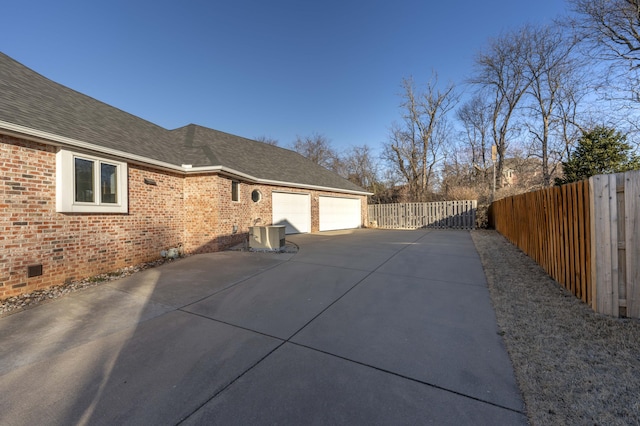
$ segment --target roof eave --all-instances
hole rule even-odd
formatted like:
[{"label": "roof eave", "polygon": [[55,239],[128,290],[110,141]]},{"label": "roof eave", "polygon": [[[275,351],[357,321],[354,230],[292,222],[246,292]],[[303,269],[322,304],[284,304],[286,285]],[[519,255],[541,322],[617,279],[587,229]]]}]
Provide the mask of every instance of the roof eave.
[{"label": "roof eave", "polygon": [[325,191],[330,192],[336,192],[357,195],[374,195],[371,192],[346,189],[290,182],[289,182],[258,178],[236,170],[222,166],[210,166],[205,167],[193,167],[188,169],[187,173],[208,173],[215,172],[244,179],[253,183],[266,185],[286,187]]},{"label": "roof eave", "polygon": [[7,122],[0,120],[0,127],[5,133],[12,136],[26,139],[44,144],[62,147],[70,147],[93,152],[124,159],[137,163],[145,165],[152,165],[166,170],[170,170],[176,172],[185,172],[184,167],[152,159],[142,156],[125,152],[78,140],[23,126]]},{"label": "roof eave", "polygon": [[68,147],[85,150],[127,160],[137,164],[154,166],[165,170],[187,174],[220,173],[237,177],[259,184],[296,188],[334,192],[357,195],[373,195],[369,192],[320,186],[263,179],[223,166],[213,166],[193,167],[187,164],[177,165],[122,151],[113,149],[90,143],[11,123],[0,120],[0,129],[6,134],[53,146]]}]

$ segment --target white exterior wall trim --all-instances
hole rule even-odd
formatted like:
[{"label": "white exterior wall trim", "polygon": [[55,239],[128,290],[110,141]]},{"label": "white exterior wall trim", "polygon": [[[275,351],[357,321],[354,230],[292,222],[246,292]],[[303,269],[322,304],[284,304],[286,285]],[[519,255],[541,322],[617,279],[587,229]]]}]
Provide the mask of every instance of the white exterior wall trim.
[{"label": "white exterior wall trim", "polygon": [[154,166],[166,170],[187,174],[221,173],[244,179],[254,183],[276,186],[333,192],[357,195],[373,195],[369,192],[349,190],[344,189],[280,181],[259,178],[227,167],[221,166],[192,167],[188,165],[176,165],[125,152],[46,132],[10,123],[0,120],[0,126],[8,135],[22,138],[49,145],[71,147],[130,161],[137,164]]}]

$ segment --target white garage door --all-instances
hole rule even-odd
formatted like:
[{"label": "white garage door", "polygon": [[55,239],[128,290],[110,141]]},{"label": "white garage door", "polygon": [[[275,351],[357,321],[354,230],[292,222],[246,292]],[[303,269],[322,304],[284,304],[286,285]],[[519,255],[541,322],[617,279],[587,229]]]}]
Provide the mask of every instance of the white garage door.
[{"label": "white garage door", "polygon": [[358,198],[345,198],[321,196],[319,199],[319,231],[359,228],[361,225],[361,200]]},{"label": "white garage door", "polygon": [[272,192],[272,208],[273,224],[278,225],[286,225],[285,234],[303,233],[307,233],[311,231],[311,213],[310,194]]}]

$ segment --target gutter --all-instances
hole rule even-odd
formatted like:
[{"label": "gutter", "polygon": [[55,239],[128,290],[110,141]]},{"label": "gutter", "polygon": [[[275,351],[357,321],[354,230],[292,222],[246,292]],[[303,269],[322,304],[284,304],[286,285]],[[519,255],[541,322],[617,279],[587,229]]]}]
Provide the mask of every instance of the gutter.
[{"label": "gutter", "polygon": [[5,134],[39,143],[61,147],[70,147],[127,160],[135,164],[146,166],[151,165],[164,170],[181,173],[185,175],[209,173],[218,173],[245,179],[253,183],[287,187],[335,192],[358,195],[374,195],[366,191],[359,191],[287,182],[263,179],[229,168],[222,166],[193,167],[187,164],[177,165],[122,151],[101,146],[19,125],[0,120],[0,129],[3,129]]}]

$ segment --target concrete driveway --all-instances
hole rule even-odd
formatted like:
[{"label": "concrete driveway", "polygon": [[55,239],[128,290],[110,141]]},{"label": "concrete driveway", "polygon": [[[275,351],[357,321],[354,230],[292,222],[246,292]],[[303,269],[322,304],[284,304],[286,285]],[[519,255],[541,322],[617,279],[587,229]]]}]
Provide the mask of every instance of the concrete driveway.
[{"label": "concrete driveway", "polygon": [[300,248],[297,254],[226,252],[193,256],[90,289],[0,319],[0,425],[130,424],[134,425],[215,424],[302,424],[397,425],[401,424],[510,425],[527,423],[511,364],[498,332],[479,256],[467,231],[441,230],[392,231],[364,230],[289,236]]}]

